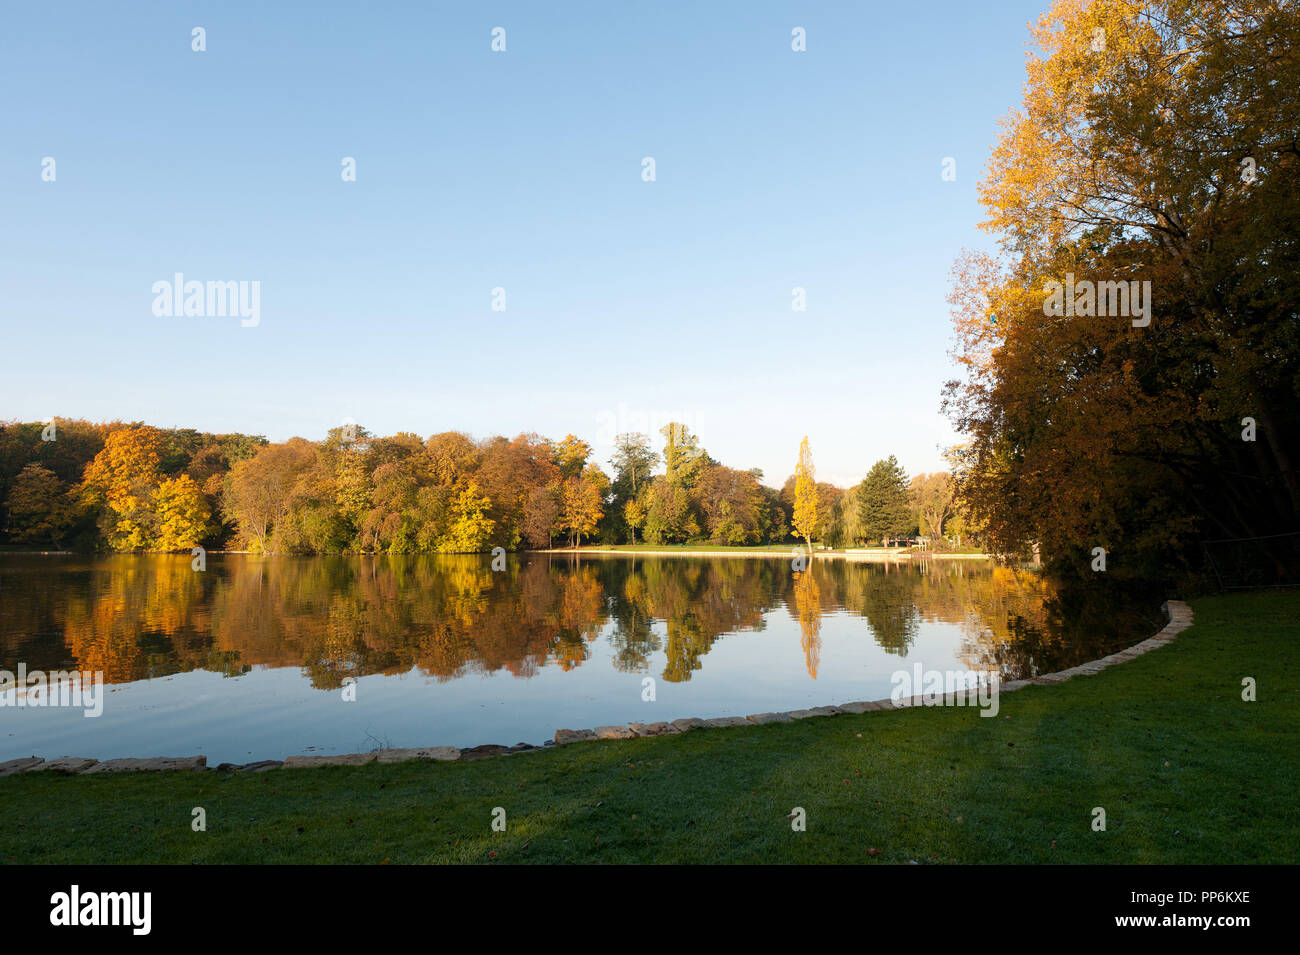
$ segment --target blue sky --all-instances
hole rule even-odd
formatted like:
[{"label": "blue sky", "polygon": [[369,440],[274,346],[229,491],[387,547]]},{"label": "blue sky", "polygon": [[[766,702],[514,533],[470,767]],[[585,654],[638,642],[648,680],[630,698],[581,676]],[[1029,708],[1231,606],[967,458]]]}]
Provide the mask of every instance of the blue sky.
[{"label": "blue sky", "polygon": [[[6,352],[0,384],[0,418],[84,417],[317,439],[348,418],[376,431],[579,434],[608,458],[607,435],[623,425],[674,418],[691,424],[714,457],[737,468],[761,467],[772,485],[793,471],[801,436],[809,435],[820,479],[848,485],[890,452],[912,473],[939,468],[953,435],[938,410],[952,336],[944,297],[953,260],[962,247],[989,247],[975,193],[1002,115],[1019,103],[1028,30],[1046,1],[996,3],[751,3],[31,4],[6,6],[0,31],[0,315]],[[244,328],[237,317],[155,317],[152,286],[179,271],[189,280],[260,281],[261,324]],[[341,181],[342,157],[356,158],[356,182]],[[807,52],[791,51],[792,28],[806,29]],[[956,158],[956,182],[941,181],[942,158]],[[806,288],[807,311],[791,311],[793,287]],[[506,28],[506,52],[490,50],[495,26]],[[206,52],[190,49],[195,26],[206,29]],[[41,181],[43,157],[55,158],[56,181]],[[506,289],[506,311],[491,310],[493,288]],[[645,156],[655,158],[656,182],[641,180]]]}]

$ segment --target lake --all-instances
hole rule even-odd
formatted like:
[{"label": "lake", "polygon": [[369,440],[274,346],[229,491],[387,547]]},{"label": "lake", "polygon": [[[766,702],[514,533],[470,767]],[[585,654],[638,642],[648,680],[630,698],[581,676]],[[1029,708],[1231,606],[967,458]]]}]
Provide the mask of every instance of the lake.
[{"label": "lake", "polygon": [[71,707],[0,707],[0,760],[29,755],[111,757],[205,754],[210,764],[415,746],[544,743],[560,728],[759,713],[889,697],[897,670],[998,670],[1006,680],[1059,670],[1109,653],[1148,637],[1162,625],[1157,605],[1065,596],[1039,575],[978,559],[882,564],[819,560],[801,574],[784,558],[509,555],[505,570],[493,572],[489,556],[383,557],[272,557],[209,554],[205,572],[195,572],[187,555],[89,557],[0,554],[0,669],[101,671],[108,685],[97,719]]}]

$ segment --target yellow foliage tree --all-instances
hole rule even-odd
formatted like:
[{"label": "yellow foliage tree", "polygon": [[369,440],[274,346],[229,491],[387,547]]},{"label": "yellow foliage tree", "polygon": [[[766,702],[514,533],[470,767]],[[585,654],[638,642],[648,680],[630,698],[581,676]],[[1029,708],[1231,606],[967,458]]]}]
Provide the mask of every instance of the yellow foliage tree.
[{"label": "yellow foliage tree", "polygon": [[459,491],[451,507],[451,522],[449,532],[439,543],[439,550],[461,553],[466,552],[476,552],[482,550],[496,523],[484,515],[491,504],[489,497],[480,495],[478,486],[471,481]]},{"label": "yellow foliage tree", "polygon": [[[1125,550],[1125,572],[1158,578],[1171,566],[1200,560],[1198,539],[1263,536],[1269,528],[1294,528],[1300,515],[1300,426],[1295,309],[1300,262],[1300,164],[1295,146],[1300,109],[1300,13],[1295,4],[1260,0],[1055,0],[1033,33],[1023,104],[1009,116],[978,193],[1003,255],[967,255],[958,263],[951,295],[964,380],[949,385],[945,405],[964,442],[952,451],[964,519],[981,526],[988,546],[1010,553],[1038,541],[1045,555],[1071,564],[1087,576],[1092,546]],[[1259,422],[1260,440],[1242,441],[1245,417]],[[1278,564],[1296,559],[1274,549]]]},{"label": "yellow foliage tree", "polygon": [[624,505],[624,518],[632,532],[632,543],[636,544],[636,530],[642,526],[646,519],[646,510],[636,498],[632,498]]},{"label": "yellow foliage tree", "polygon": [[197,482],[187,475],[181,475],[175,478],[163,480],[154,497],[154,507],[159,519],[158,537],[152,546],[156,549],[166,551],[191,549],[206,535],[211,512]]},{"label": "yellow foliage tree", "polygon": [[608,480],[600,469],[594,465],[588,465],[580,476],[568,478],[561,487],[560,517],[562,525],[569,533],[571,546],[579,545],[582,536],[593,534],[603,515],[603,497],[608,488]]},{"label": "yellow foliage tree", "polygon": [[86,468],[83,479],[83,491],[91,503],[103,506],[105,531],[110,546],[119,551],[137,550],[152,546],[156,535],[156,516],[152,500],[161,479],[159,467],[163,442],[161,432],[151,426],[116,430],[107,437],[104,447]]},{"label": "yellow foliage tree", "polygon": [[811,554],[811,537],[818,525],[818,501],[814,466],[807,436],[804,436],[800,445],[799,458],[795,474],[795,500],[792,521],[796,533],[804,539]]},{"label": "yellow foliage tree", "polygon": [[805,656],[807,672],[812,679],[816,679],[818,674],[821,645],[820,633],[822,612],[821,603],[821,593],[810,563],[807,570],[794,574],[794,598],[795,608],[801,632],[801,643]]}]

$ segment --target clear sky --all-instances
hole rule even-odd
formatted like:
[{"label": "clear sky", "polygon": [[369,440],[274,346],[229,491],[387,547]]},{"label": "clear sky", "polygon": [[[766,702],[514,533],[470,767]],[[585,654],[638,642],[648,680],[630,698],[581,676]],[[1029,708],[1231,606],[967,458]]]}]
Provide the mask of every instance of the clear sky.
[{"label": "clear sky", "polygon": [[[912,473],[942,468],[941,448],[954,439],[939,410],[941,384],[953,375],[945,288],[960,247],[989,247],[975,193],[1002,115],[1019,103],[1030,23],[1047,1],[848,3],[145,3],[95,3],[8,4],[0,18],[0,318],[0,418],[84,417],[317,439],[348,418],[376,432],[579,435],[606,461],[611,433],[673,418],[690,424],[712,456],[736,468],[760,467],[774,486],[793,470],[801,436],[809,435],[820,478],[847,486],[890,452]],[[156,317],[152,286],[180,272],[189,280],[260,281],[260,324],[244,328],[237,317]],[[792,288],[806,289],[807,311],[792,311]],[[343,157],[356,159],[356,182],[341,180]],[[941,180],[943,157],[956,159],[956,182]],[[807,52],[791,50],[793,28],[805,28]],[[642,157],[654,157],[656,181],[642,181]],[[493,52],[491,31],[506,29],[506,52]],[[206,30],[206,51],[192,51],[192,28]],[[491,310],[495,287],[506,289],[506,311]],[[55,159],[55,181],[42,181],[43,159]]]}]

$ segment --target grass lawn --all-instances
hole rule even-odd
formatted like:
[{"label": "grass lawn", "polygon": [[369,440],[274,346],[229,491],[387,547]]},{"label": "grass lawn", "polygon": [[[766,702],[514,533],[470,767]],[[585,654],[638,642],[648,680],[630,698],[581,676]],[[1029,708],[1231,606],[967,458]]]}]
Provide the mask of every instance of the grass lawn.
[{"label": "grass lawn", "polygon": [[[1193,601],[1197,622],[1171,644],[1096,675],[1005,695],[996,719],[967,708],[920,708],[616,742],[595,742],[466,763],[414,763],[274,771],[258,774],[179,773],[73,776],[29,772],[0,780],[0,860],[9,863],[480,863],[487,862],[1204,863],[1293,862],[1300,853],[1300,799],[1295,780],[1300,754],[1300,593],[1212,597]],[[1258,682],[1258,702],[1241,702],[1241,680],[1250,675]],[[793,832],[787,816],[796,805],[807,810],[807,831]],[[207,832],[191,831],[191,808],[206,808]],[[507,832],[491,831],[493,807],[506,810]],[[1107,831],[1091,831],[1092,809],[1106,809]]]}]

